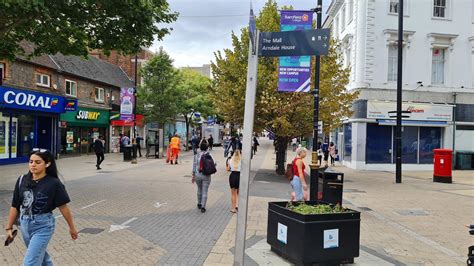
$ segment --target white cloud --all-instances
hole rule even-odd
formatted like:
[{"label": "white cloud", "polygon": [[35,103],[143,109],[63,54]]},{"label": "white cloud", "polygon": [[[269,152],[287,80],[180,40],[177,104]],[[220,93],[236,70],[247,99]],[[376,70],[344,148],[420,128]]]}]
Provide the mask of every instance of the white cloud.
[{"label": "white cloud", "polygon": [[[248,17],[250,1],[220,0],[169,0],[171,10],[176,11],[180,13],[180,17],[177,22],[170,25],[173,29],[170,35],[166,36],[163,41],[154,43],[150,50],[157,51],[161,45],[167,51],[174,60],[175,67],[188,66],[200,66],[214,60],[214,52],[231,47],[231,40],[230,36],[232,31],[240,34],[240,29],[248,25]],[[277,0],[278,6],[289,5],[293,5],[295,10],[307,10],[315,7],[317,0]],[[252,0],[253,10],[257,14],[264,5],[267,0]],[[327,8],[331,0],[323,0],[323,8]]]}]

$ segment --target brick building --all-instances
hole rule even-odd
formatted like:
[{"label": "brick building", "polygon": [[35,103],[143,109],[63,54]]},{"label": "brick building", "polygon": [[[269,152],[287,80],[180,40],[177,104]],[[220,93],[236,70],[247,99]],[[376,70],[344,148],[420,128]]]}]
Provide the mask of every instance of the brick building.
[{"label": "brick building", "polygon": [[93,138],[103,134],[107,141],[107,148],[110,146],[114,128],[110,127],[110,117],[112,112],[120,112],[120,87],[134,87],[133,82],[121,68],[92,56],[87,60],[79,57],[58,55],[44,55],[30,59],[20,57],[14,62],[0,60],[0,164],[6,164],[25,161],[28,153],[32,148],[43,148],[51,150],[55,155],[77,155],[91,152]]}]

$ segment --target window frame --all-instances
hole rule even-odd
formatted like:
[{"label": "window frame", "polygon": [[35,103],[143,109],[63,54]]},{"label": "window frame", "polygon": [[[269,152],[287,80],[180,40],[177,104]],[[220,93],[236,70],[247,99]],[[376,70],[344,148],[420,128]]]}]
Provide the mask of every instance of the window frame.
[{"label": "window frame", "polygon": [[[442,86],[446,84],[446,73],[447,53],[447,48],[441,47],[434,47],[432,48],[431,57],[431,85],[440,86]],[[435,56],[434,54],[435,50],[440,50],[442,53],[442,60],[437,61],[437,62],[441,62],[443,63],[442,72],[442,81],[440,82],[434,82],[438,80],[438,77],[435,81],[435,74],[434,76],[435,67],[434,69],[435,63]]]},{"label": "window frame", "polygon": [[442,0],[432,0],[431,11],[430,9],[431,14],[431,18],[434,20],[451,20],[451,10],[452,10],[451,6],[452,4],[450,0],[444,0],[445,2],[444,13],[444,17],[436,16],[435,15],[435,8],[438,7],[438,8],[442,6],[437,6],[436,7],[435,2],[440,1]]},{"label": "window frame", "polygon": [[[95,102],[102,103],[106,102],[105,101],[105,92],[104,88],[100,87],[95,87],[94,90],[94,94]],[[98,95],[102,95],[102,99],[98,98]],[[102,94],[100,94],[100,91],[102,91]]]},{"label": "window frame", "polygon": [[[50,88],[51,86],[51,77],[50,75],[38,72],[35,72],[35,81],[36,85],[41,87]],[[42,79],[45,77],[47,77],[47,84],[43,83],[44,80]],[[40,77],[40,82],[38,82],[38,77]]]},{"label": "window frame", "polygon": [[354,6],[354,0],[348,0],[348,12],[347,10],[348,18],[347,23],[348,25],[352,22],[353,18]]},{"label": "window frame", "polygon": [[[77,99],[77,94],[78,90],[77,86],[77,82],[72,80],[66,79],[65,80],[65,95],[73,97],[76,97]],[[75,85],[75,95],[67,92],[67,86],[68,82],[70,83],[74,83]]]},{"label": "window frame", "polygon": [[6,63],[2,62],[0,62],[0,69],[1,77],[3,80],[6,79]]},{"label": "window frame", "polygon": [[341,8],[341,33],[345,30],[346,26],[346,5],[344,4]]},{"label": "window frame", "polygon": [[[397,81],[398,73],[397,74],[398,68],[398,44],[394,43],[396,44],[389,44],[387,50],[387,82],[391,83]],[[390,49],[391,47],[394,48],[395,54],[395,56],[391,56],[390,53]],[[391,59],[393,60],[392,64],[394,64],[393,70],[392,72],[394,73],[390,73]],[[394,79],[389,79],[392,77],[394,77]]]},{"label": "window frame", "polygon": [[[394,16],[398,16],[398,11],[395,13],[391,11],[391,3],[396,1],[398,6],[399,4],[400,0],[388,0],[387,5],[387,13],[390,15]],[[410,3],[409,0],[403,0],[404,7],[403,14],[404,17],[409,17],[409,7]],[[397,8],[399,9],[399,5]]]}]

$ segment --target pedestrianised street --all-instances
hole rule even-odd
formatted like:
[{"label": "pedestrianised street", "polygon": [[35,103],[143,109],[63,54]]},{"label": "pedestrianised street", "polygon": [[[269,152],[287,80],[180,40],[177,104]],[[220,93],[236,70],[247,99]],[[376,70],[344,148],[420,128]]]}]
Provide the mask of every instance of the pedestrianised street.
[{"label": "pedestrianised street", "polygon": [[[166,164],[163,159],[139,159],[138,164],[124,163],[119,155],[111,154],[107,156],[101,171],[94,168],[95,156],[86,156],[58,160],[60,172],[72,199],[71,208],[80,234],[76,241],[71,241],[67,232],[67,226],[59,213],[55,212],[57,223],[55,234],[48,248],[57,265],[130,265],[134,264],[151,265],[232,265],[233,259],[236,215],[230,212],[230,195],[222,148],[215,148],[212,153],[218,165],[218,172],[212,177],[206,213],[201,213],[196,207],[196,188],[191,182],[191,172],[192,152],[184,152],[177,165]],[[355,259],[356,265],[462,265],[467,248],[472,241],[463,225],[470,222],[474,213],[472,172],[455,172],[455,182],[451,184],[433,183],[428,172],[409,172],[404,175],[404,183],[400,187],[394,183],[393,173],[358,171],[337,165],[333,168],[345,172],[344,195],[344,206],[361,211],[361,244],[360,257]],[[261,148],[252,160],[252,165],[247,238],[246,265],[268,264],[284,265],[289,263],[271,252],[266,242],[267,206],[269,201],[284,201],[290,198],[291,187],[284,177],[274,175],[274,150],[271,142],[261,137]],[[2,166],[0,217],[3,221],[10,205],[12,189],[17,177],[27,171],[24,165]],[[17,238],[11,246],[0,249],[0,265],[18,265],[26,250],[21,240]]]}]

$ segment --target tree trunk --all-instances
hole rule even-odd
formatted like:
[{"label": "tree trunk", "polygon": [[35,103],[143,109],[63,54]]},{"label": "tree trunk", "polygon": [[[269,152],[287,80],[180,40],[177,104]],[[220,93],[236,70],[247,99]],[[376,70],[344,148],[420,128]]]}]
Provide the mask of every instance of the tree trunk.
[{"label": "tree trunk", "polygon": [[185,145],[185,150],[188,151],[189,135],[189,127],[190,117],[189,119],[185,113],[185,124],[186,128]]},{"label": "tree trunk", "polygon": [[275,141],[276,139],[276,167],[277,165],[276,172],[277,174],[282,175],[285,173],[286,167],[286,152],[288,145],[289,139],[286,137],[280,137],[276,136]]}]

